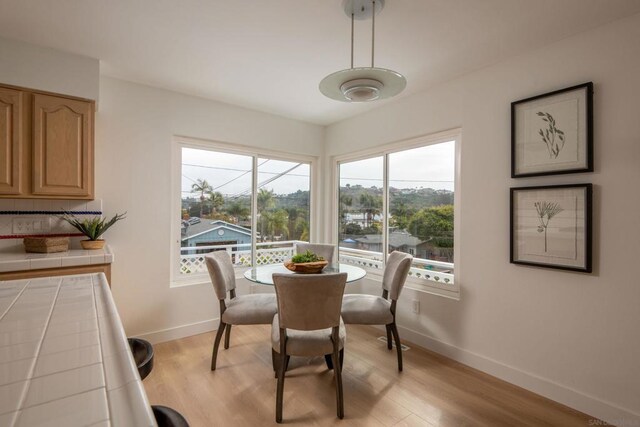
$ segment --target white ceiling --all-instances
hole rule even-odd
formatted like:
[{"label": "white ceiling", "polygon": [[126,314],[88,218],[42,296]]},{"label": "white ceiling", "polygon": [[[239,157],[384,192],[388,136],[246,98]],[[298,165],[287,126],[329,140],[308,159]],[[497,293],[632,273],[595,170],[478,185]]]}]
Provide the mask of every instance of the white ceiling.
[{"label": "white ceiling", "polygon": [[[46,46],[100,59],[102,74],[324,125],[350,117],[394,100],[364,104],[345,104],[325,98],[318,90],[318,84],[325,75],[349,66],[350,21],[343,12],[339,0],[0,0],[0,36]],[[404,92],[395,99],[424,90],[433,85],[498,61],[640,11],[640,0],[387,0],[385,8],[376,19],[376,66],[393,69],[405,75],[408,83]],[[370,21],[356,21],[356,66],[368,66],[370,59]]]}]

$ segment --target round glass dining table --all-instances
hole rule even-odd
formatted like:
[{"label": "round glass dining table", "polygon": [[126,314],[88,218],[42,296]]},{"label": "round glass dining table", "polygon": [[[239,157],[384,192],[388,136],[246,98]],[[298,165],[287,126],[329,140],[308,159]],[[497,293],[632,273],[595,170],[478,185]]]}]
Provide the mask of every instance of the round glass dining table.
[{"label": "round glass dining table", "polygon": [[[244,272],[244,276],[247,280],[258,283],[268,285],[274,285],[272,274],[276,273],[289,274],[302,274],[300,273],[295,273],[289,270],[282,264],[275,264],[271,265],[266,265],[252,268]],[[320,274],[325,274],[343,272],[347,272],[347,283],[359,280],[365,277],[366,271],[359,267],[346,264],[331,264],[324,268]]]}]

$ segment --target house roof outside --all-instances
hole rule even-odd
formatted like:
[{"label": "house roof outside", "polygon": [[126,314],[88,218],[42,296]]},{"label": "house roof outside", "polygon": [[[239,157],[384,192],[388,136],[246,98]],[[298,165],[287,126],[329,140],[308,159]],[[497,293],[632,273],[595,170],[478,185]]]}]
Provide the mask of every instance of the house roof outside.
[{"label": "house roof outside", "polygon": [[[388,244],[393,248],[396,248],[404,246],[410,246],[414,247],[426,242],[405,231],[394,231],[389,234],[389,240]],[[368,234],[361,237],[353,239],[358,243],[375,244],[382,244],[382,234]]]},{"label": "house roof outside", "polygon": [[185,224],[183,221],[183,226],[184,234],[182,234],[182,242],[208,232],[223,228],[251,236],[251,230],[247,228],[220,220],[208,220],[204,219],[195,224],[190,224],[185,228]]}]

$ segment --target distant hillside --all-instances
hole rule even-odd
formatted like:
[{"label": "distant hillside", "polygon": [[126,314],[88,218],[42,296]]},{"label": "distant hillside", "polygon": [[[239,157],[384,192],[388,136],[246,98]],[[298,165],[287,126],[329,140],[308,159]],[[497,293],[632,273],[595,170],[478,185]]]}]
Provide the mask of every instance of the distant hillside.
[{"label": "distant hillside", "polygon": [[[416,211],[423,208],[434,206],[453,204],[454,200],[454,193],[447,190],[436,190],[431,188],[411,189],[401,189],[390,187],[391,211],[397,205],[402,203],[406,209]],[[383,194],[382,188],[374,187],[364,187],[360,185],[345,186],[340,188],[340,196],[345,195],[351,197],[352,201],[351,206],[347,207],[347,211],[360,211],[362,208],[359,201],[361,194],[367,193],[376,195],[382,198]]]}]

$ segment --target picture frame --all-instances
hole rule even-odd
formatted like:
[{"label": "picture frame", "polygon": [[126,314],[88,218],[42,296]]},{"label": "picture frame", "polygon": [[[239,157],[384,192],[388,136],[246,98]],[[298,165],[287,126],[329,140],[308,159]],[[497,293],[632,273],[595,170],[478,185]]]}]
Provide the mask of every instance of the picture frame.
[{"label": "picture frame", "polygon": [[511,178],[538,176],[586,172],[593,172],[593,82],[582,84],[517,101],[511,103]]},{"label": "picture frame", "polygon": [[510,263],[567,270],[592,273],[592,208],[593,188],[592,184],[560,185],[524,187],[514,187],[510,189]]}]

